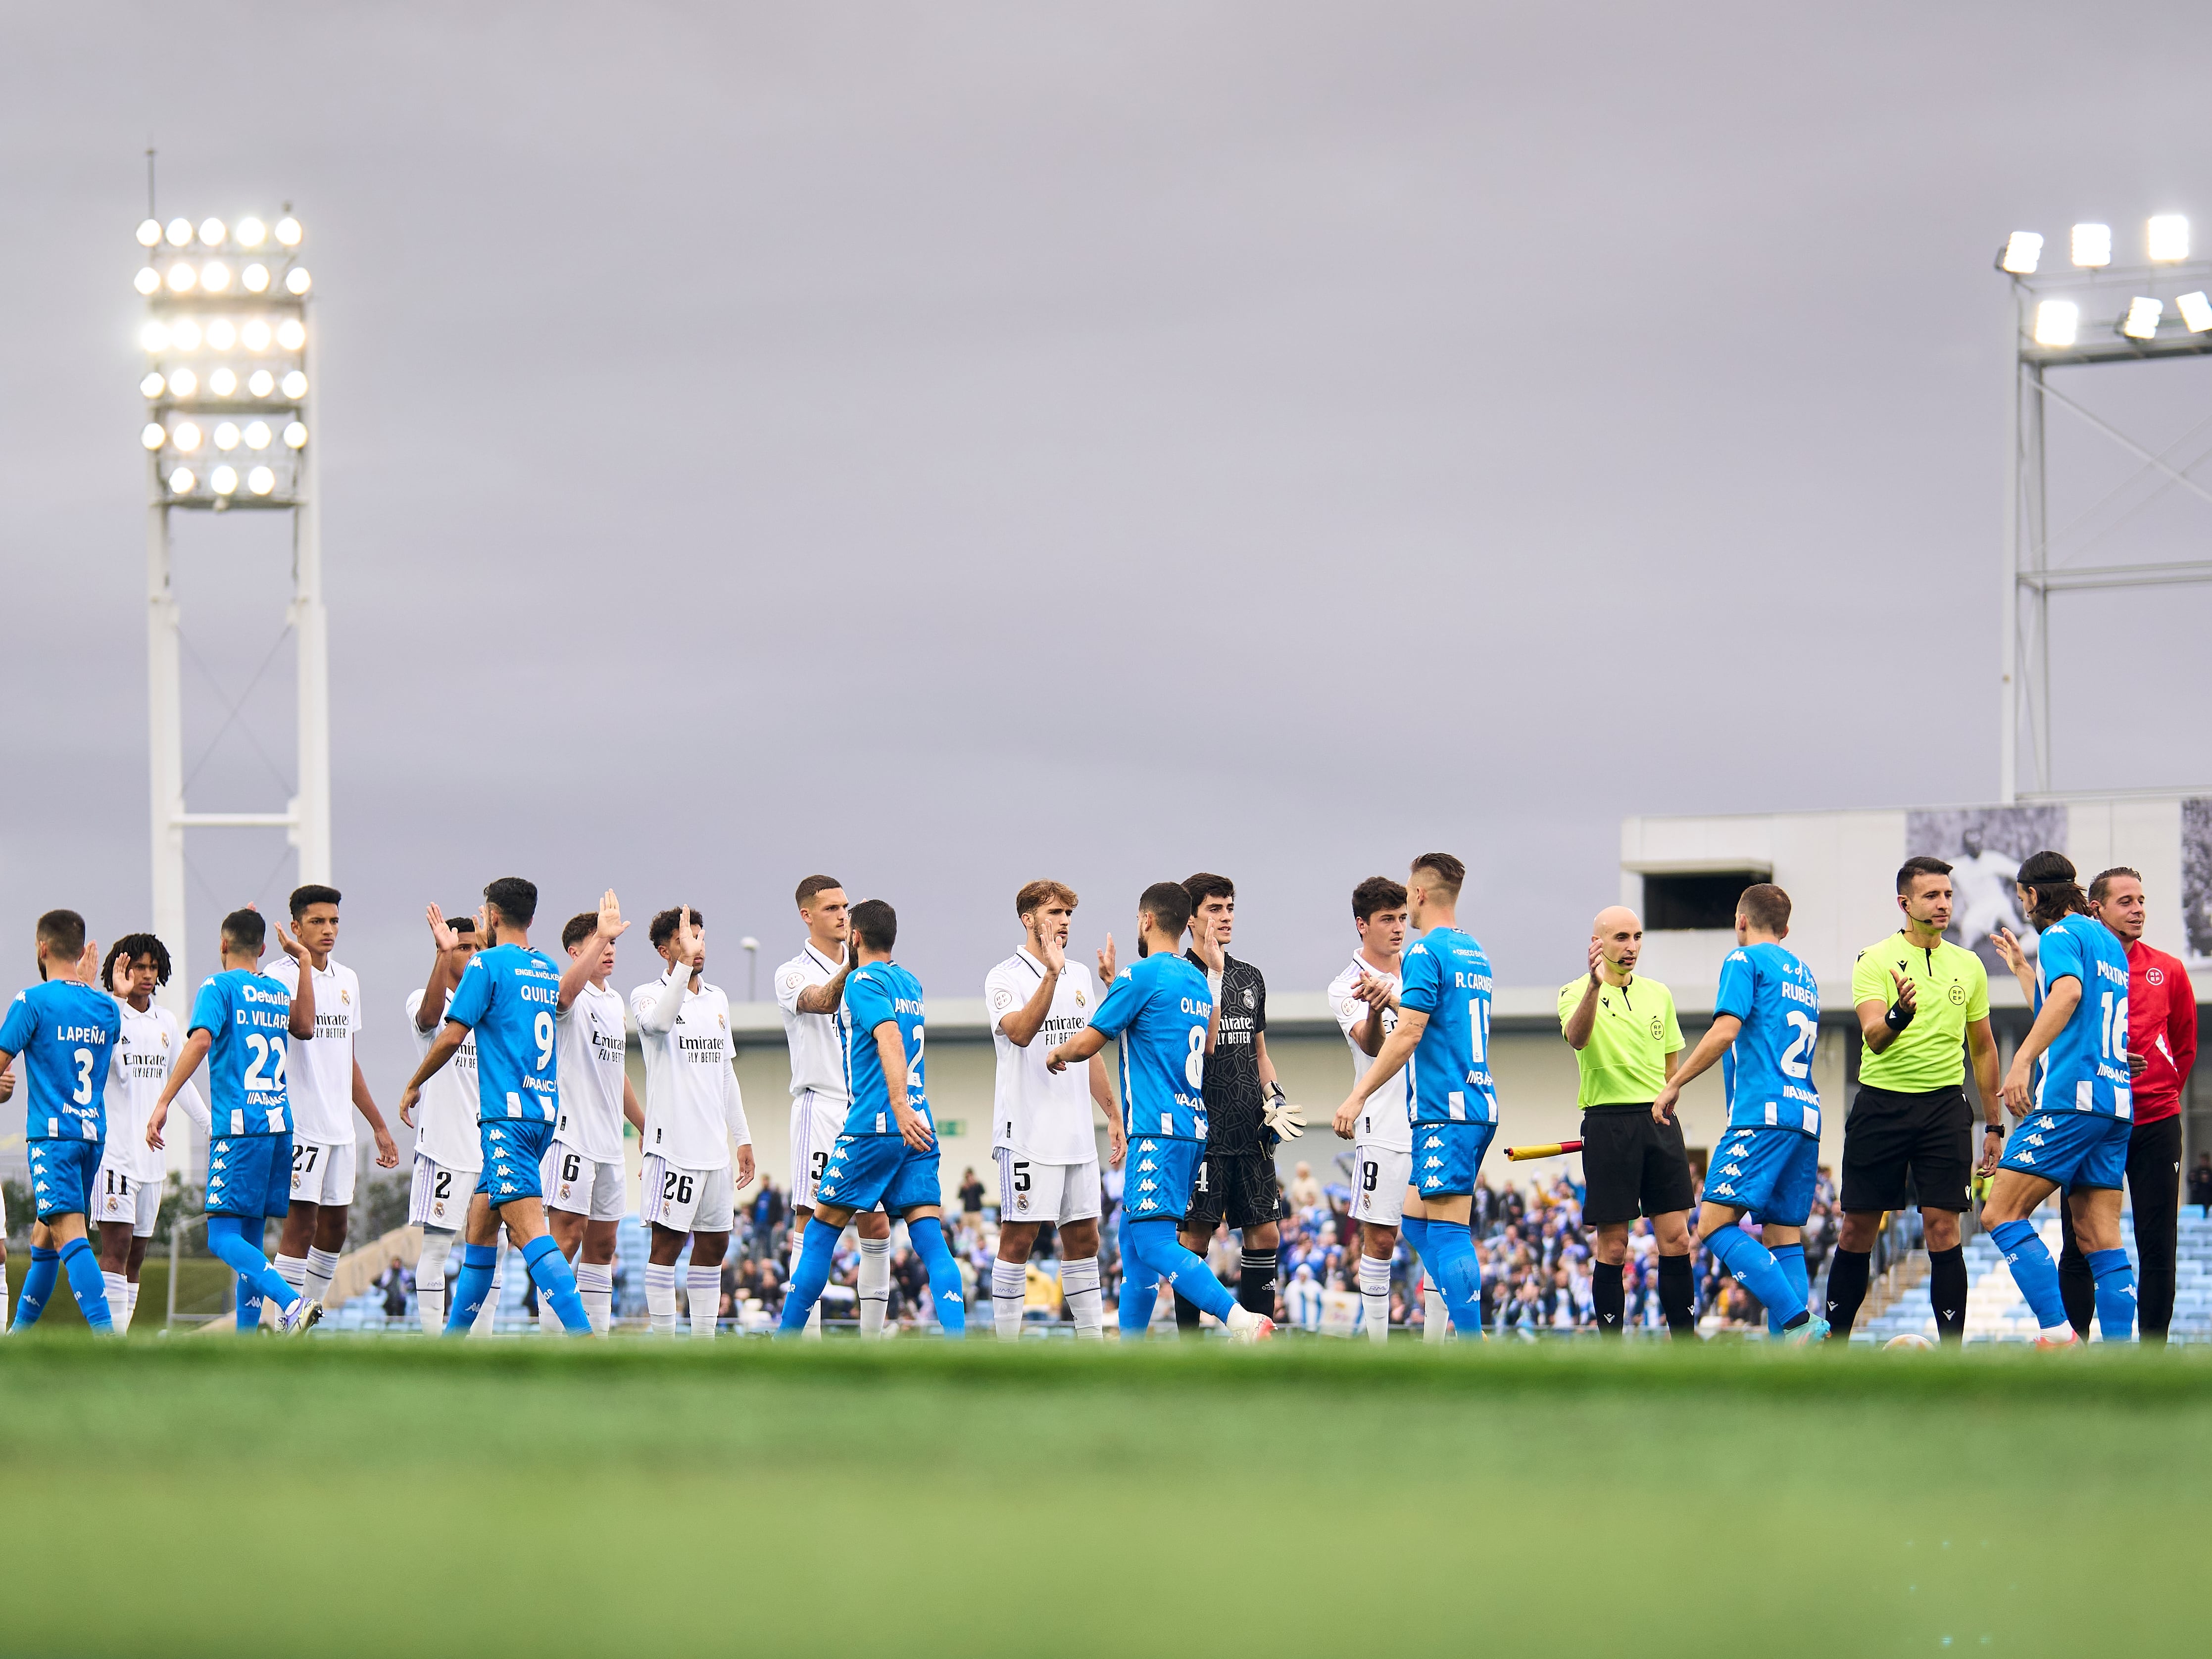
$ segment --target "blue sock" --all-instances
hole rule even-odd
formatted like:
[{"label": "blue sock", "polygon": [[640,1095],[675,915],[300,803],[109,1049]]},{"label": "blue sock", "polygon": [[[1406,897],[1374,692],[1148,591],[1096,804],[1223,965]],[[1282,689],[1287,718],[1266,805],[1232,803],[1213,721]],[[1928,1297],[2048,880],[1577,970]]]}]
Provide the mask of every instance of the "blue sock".
[{"label": "blue sock", "polygon": [[484,1245],[465,1243],[460,1273],[448,1280],[448,1316],[442,1335],[467,1336],[492,1289],[498,1262],[497,1243]]},{"label": "blue sock", "polygon": [[803,1331],[828,1282],[833,1266],[836,1246],[843,1231],[842,1225],[833,1226],[817,1217],[810,1219],[803,1237],[800,1255],[793,1268],[779,1322],[779,1334],[796,1334]]},{"label": "blue sock", "polygon": [[21,1331],[36,1323],[52,1292],[59,1275],[60,1252],[49,1247],[33,1247],[30,1255],[30,1265],[18,1295],[11,1330]]},{"label": "blue sock", "polygon": [[942,1334],[949,1338],[964,1338],[966,1328],[963,1282],[956,1262],[945,1242],[939,1218],[930,1217],[908,1219],[909,1239],[916,1255],[927,1270],[936,1315]]},{"label": "blue sock", "polygon": [[1790,1278],[1771,1252],[1738,1226],[1724,1226],[1704,1243],[1738,1280],[1773,1314],[1781,1314],[1781,1328],[1793,1328],[1808,1313],[1805,1301],[1796,1294]]},{"label": "blue sock", "polygon": [[573,1272],[550,1234],[542,1235],[523,1249],[526,1270],[568,1334],[592,1334],[589,1316],[582,1304]]},{"label": "blue sock", "polygon": [[1122,1243],[1123,1279],[1117,1310],[1119,1328],[1123,1338],[1142,1338],[1146,1333],[1157,1305],[1158,1277],[1145,1267],[1129,1254],[1125,1236]]},{"label": "blue sock", "polygon": [[90,1328],[94,1333],[112,1334],[113,1326],[97,1255],[86,1238],[79,1237],[63,1248],[60,1256],[62,1268],[68,1277],[72,1294]]},{"label": "blue sock", "polygon": [[1431,1219],[1425,1224],[1426,1241],[1433,1251],[1431,1270],[1449,1311],[1456,1332],[1471,1340],[1481,1333],[1481,1280],[1480,1258],[1474,1248],[1468,1224]]},{"label": "blue sock", "polygon": [[[1790,1284],[1801,1304],[1809,1307],[1809,1281],[1802,1243],[1774,1246],[1770,1252]],[[1768,1315],[1770,1333],[1779,1334],[1784,1328],[1779,1311],[1769,1304]]]},{"label": "blue sock", "polygon": [[2068,1324],[2057,1267],[2032,1224],[2022,1218],[1991,1228],[1990,1237],[2004,1257],[2016,1285],[2043,1330],[2052,1330]]},{"label": "blue sock", "polygon": [[[247,1218],[216,1214],[207,1218],[207,1238],[210,1250],[240,1276],[241,1290],[239,1304],[239,1329],[251,1328],[246,1317],[249,1304],[245,1291],[249,1288],[258,1294],[252,1303],[254,1322],[258,1323],[259,1298],[267,1298],[289,1313],[300,1295],[276,1272],[246,1236]],[[255,1237],[260,1237],[263,1224],[259,1218],[252,1219]]]},{"label": "blue sock", "polygon": [[1132,1255],[1158,1280],[1164,1280],[1204,1311],[1225,1323],[1237,1305],[1235,1297],[1212,1273],[1202,1258],[1182,1247],[1176,1235],[1176,1218],[1157,1217],[1126,1224],[1124,1227],[1124,1255]]},{"label": "blue sock", "polygon": [[258,1329],[260,1321],[262,1298],[252,1280],[240,1275],[236,1279],[234,1327],[238,1332],[246,1332]]},{"label": "blue sock", "polygon": [[2133,1336],[2137,1305],[2136,1275],[2123,1249],[2087,1253],[2087,1261],[2095,1278],[2095,1292],[2098,1324],[2105,1342],[2125,1342]]}]

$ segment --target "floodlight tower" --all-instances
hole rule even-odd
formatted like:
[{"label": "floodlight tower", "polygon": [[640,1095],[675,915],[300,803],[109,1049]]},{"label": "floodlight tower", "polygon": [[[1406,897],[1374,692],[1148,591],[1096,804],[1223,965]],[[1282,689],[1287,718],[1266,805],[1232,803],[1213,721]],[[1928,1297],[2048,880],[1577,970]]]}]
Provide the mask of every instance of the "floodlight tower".
[{"label": "floodlight tower", "polygon": [[[149,304],[140,340],[147,362],[140,388],[148,405],[141,441],[148,459],[149,693],[154,926],[173,954],[173,973],[162,1000],[182,1015],[192,981],[187,974],[185,831],[200,828],[283,827],[296,852],[300,882],[327,882],[331,875],[326,616],[323,599],[309,405],[309,270],[299,259],[303,231],[288,209],[272,227],[251,216],[237,222],[145,219],[137,231],[143,258],[135,284]],[[179,609],[171,584],[170,514],[176,510],[289,512],[293,532],[292,593],[286,619],[296,639],[298,792],[282,811],[187,811],[183,770]]]},{"label": "floodlight tower", "polygon": [[2053,791],[2050,707],[2050,595],[2054,592],[2212,581],[2212,561],[2076,566],[2054,564],[2046,507],[2045,413],[2053,402],[2134,456],[2141,466],[2212,505],[2212,490],[2046,381],[2053,368],[2131,363],[2212,354],[2212,261],[2191,259],[2190,222],[2180,215],[2160,215],[2147,221],[2143,264],[2116,268],[2111,227],[2100,223],[2075,223],[2069,238],[2069,266],[2040,273],[2045,238],[2036,232],[2014,232],[1996,258],[1997,268],[2010,277],[2014,311],[2014,358],[2002,608],[2001,800],[2010,805],[2022,795],[2019,745],[2024,720],[2030,744],[2030,795]]}]

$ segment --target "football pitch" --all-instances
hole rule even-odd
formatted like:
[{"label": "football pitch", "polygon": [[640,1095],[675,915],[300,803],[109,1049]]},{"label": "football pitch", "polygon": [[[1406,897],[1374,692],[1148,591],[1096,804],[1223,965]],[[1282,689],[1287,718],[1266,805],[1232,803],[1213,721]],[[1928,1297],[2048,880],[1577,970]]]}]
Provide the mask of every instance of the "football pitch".
[{"label": "football pitch", "polygon": [[714,1344],[135,1340],[126,1346],[35,1334],[0,1344],[0,1462],[15,1528],[0,1651],[159,1655],[907,1651],[967,1655],[1411,1652],[1893,1654],[2201,1652],[2203,1565],[2212,1534],[2212,1364],[2186,1352],[1775,1353],[1736,1347],[1407,1346],[1319,1342],[1078,1350],[1072,1343]]}]

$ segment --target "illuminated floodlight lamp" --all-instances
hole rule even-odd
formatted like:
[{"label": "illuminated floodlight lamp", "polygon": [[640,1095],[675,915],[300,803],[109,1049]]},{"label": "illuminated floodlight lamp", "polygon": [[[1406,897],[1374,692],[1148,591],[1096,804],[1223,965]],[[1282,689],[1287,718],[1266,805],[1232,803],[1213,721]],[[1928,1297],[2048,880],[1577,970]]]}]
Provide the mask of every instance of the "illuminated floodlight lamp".
[{"label": "illuminated floodlight lamp", "polygon": [[247,265],[241,274],[241,284],[249,292],[259,294],[266,291],[270,282],[270,274],[266,266],[257,262]]},{"label": "illuminated floodlight lamp", "polygon": [[199,238],[204,244],[211,247],[220,247],[227,237],[227,228],[220,219],[210,217],[202,222],[198,230]]},{"label": "illuminated floodlight lamp", "polygon": [[244,441],[250,449],[258,451],[266,449],[272,440],[271,429],[265,422],[256,420],[247,424],[243,432]]},{"label": "illuminated floodlight lamp", "polygon": [[308,386],[307,377],[301,371],[295,370],[284,374],[280,386],[285,398],[296,402],[306,396]]},{"label": "illuminated floodlight lamp", "polygon": [[218,368],[210,374],[208,383],[210,393],[215,397],[227,399],[234,396],[238,386],[237,377],[234,371],[226,366]]},{"label": "illuminated floodlight lamp", "polygon": [[2000,256],[1999,265],[2003,271],[2016,276],[2033,275],[2038,269],[2045,239],[2039,233],[2016,231],[2011,234]]},{"label": "illuminated floodlight lamp", "polygon": [[2148,218],[2147,228],[2147,252],[2148,260],[2154,263],[2177,263],[2187,260],[2190,256],[2189,223],[2186,216],[2179,215],[2159,215]]},{"label": "illuminated floodlight lamp", "polygon": [[250,393],[257,398],[266,398],[272,395],[275,389],[275,379],[271,373],[264,368],[252,374],[247,382]]},{"label": "illuminated floodlight lamp", "polygon": [[206,341],[210,349],[221,351],[228,351],[237,342],[237,331],[234,324],[227,318],[218,318],[209,324],[205,332]]},{"label": "illuminated floodlight lamp", "polygon": [[193,227],[189,220],[179,217],[170,221],[166,229],[167,240],[172,246],[180,247],[189,245],[193,234]]},{"label": "illuminated floodlight lamp", "polygon": [[196,395],[198,389],[197,375],[188,367],[173,370],[168,378],[170,389],[173,395],[181,398],[190,398]]},{"label": "illuminated floodlight lamp", "polygon": [[235,492],[239,483],[239,477],[234,469],[228,465],[220,465],[214,470],[210,476],[210,486],[217,495],[227,496]]},{"label": "illuminated floodlight lamp", "polygon": [[2050,348],[2069,348],[2075,343],[2078,333],[2079,307],[2075,302],[2062,301],[2045,301],[2037,307],[2033,338],[2037,345]]},{"label": "illuminated floodlight lamp", "polygon": [[307,441],[307,431],[304,424],[296,420],[287,424],[283,434],[283,440],[286,446],[295,450],[303,448]]},{"label": "illuminated floodlight lamp", "polygon": [[294,295],[304,295],[311,287],[312,278],[308,270],[303,266],[295,266],[286,272],[285,287]]},{"label": "illuminated floodlight lamp", "polygon": [[2071,260],[2075,266],[2087,269],[2100,269],[2110,265],[2112,255],[2112,236],[2109,226],[2099,223],[2078,223],[2072,227],[2070,243]]},{"label": "illuminated floodlight lamp", "polygon": [[239,337],[247,349],[256,353],[266,351],[271,340],[271,328],[264,319],[254,318],[249,319],[240,330]]},{"label": "illuminated floodlight lamp", "polygon": [[158,220],[149,217],[141,222],[137,228],[137,240],[142,246],[151,248],[160,245],[163,234],[161,224]]},{"label": "illuminated floodlight lamp", "polygon": [[238,447],[241,437],[239,428],[234,422],[225,422],[219,424],[215,429],[213,436],[215,444],[218,449],[227,452]]},{"label": "illuminated floodlight lamp", "polygon": [[173,494],[182,495],[191,494],[196,483],[194,473],[188,468],[180,466],[172,471],[167,480],[169,488]]},{"label": "illuminated floodlight lamp", "polygon": [[170,326],[169,334],[171,341],[178,349],[186,351],[196,351],[201,344],[202,336],[198,324],[190,317],[180,318]]},{"label": "illuminated floodlight lamp", "polygon": [[2176,301],[2176,308],[2185,325],[2193,333],[2212,332],[2212,299],[2203,289],[2179,296]]},{"label": "illuminated floodlight lamp", "polygon": [[201,275],[202,288],[208,293],[219,293],[227,291],[229,286],[231,276],[228,267],[221,261],[210,260],[204,267]]},{"label": "illuminated floodlight lamp", "polygon": [[160,398],[165,389],[166,383],[163,376],[158,372],[150,372],[142,380],[141,387],[142,395],[149,399]]},{"label": "illuminated floodlight lamp", "polygon": [[258,496],[265,496],[272,492],[275,483],[275,473],[270,467],[264,465],[252,468],[246,476],[246,484],[250,492]]},{"label": "illuminated floodlight lamp", "polygon": [[178,422],[172,433],[172,443],[182,453],[190,453],[197,450],[202,440],[201,430],[196,423],[189,421]]},{"label": "illuminated floodlight lamp", "polygon": [[2121,331],[2126,337],[2146,341],[2155,337],[2163,309],[2162,302],[2155,298],[2137,296],[2131,299],[2126,313],[2121,324]]},{"label": "illuminated floodlight lamp", "polygon": [[157,320],[150,320],[142,327],[140,337],[142,349],[150,353],[158,353],[167,349],[169,340],[169,333],[166,326]]},{"label": "illuminated floodlight lamp", "polygon": [[149,422],[142,428],[142,445],[149,451],[158,451],[167,442],[167,434],[164,428],[158,422]]},{"label": "illuminated floodlight lamp", "polygon": [[302,240],[302,229],[296,218],[288,216],[280,220],[275,227],[274,234],[279,244],[288,248],[296,247]]},{"label": "illuminated floodlight lamp", "polygon": [[197,272],[189,261],[179,260],[171,265],[167,276],[167,283],[172,291],[180,295],[191,291],[197,283]]},{"label": "illuminated floodlight lamp", "polygon": [[279,324],[276,331],[276,338],[278,344],[286,351],[298,351],[305,345],[306,331],[303,325],[297,318],[287,318]]},{"label": "illuminated floodlight lamp", "polygon": [[150,295],[158,290],[162,283],[159,271],[151,266],[141,267],[134,280],[135,288],[143,295]]},{"label": "illuminated floodlight lamp", "polygon": [[249,250],[259,248],[268,237],[267,227],[257,217],[250,216],[239,222],[234,229],[234,238],[240,246]]}]

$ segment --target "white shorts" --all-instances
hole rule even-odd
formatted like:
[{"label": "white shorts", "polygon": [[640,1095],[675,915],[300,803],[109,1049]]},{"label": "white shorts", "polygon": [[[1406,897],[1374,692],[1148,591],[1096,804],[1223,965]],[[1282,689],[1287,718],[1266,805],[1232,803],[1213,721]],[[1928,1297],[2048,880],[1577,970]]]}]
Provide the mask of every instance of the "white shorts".
[{"label": "white shorts", "polygon": [[356,1145],[322,1146],[295,1139],[292,1149],[291,1200],[325,1206],[349,1206],[355,1194],[356,1152]]},{"label": "white shorts", "polygon": [[1009,1148],[994,1149],[999,1174],[1000,1222],[1049,1222],[1057,1224],[1099,1218],[1103,1212],[1100,1165],[1095,1158],[1079,1164],[1051,1164],[1019,1158]]},{"label": "white shorts", "polygon": [[464,1231],[471,1201],[478,1182],[480,1172],[454,1170],[419,1152],[415,1155],[408,1224],[457,1232]]},{"label": "white shorts", "polygon": [[150,1237],[155,1231],[162,1189],[161,1183],[147,1182],[103,1161],[97,1172],[92,1219],[98,1224],[131,1223],[135,1237]]},{"label": "white shorts", "polygon": [[1411,1151],[1356,1144],[1354,1150],[1354,1180],[1351,1215],[1355,1220],[1381,1226],[1397,1227],[1401,1224],[1404,1198],[1411,1178],[1412,1156]]},{"label": "white shorts", "polygon": [[850,1102],[830,1099],[810,1090],[793,1100],[790,1142],[792,1152],[792,1203],[794,1209],[813,1209],[818,1179],[850,1114]]},{"label": "white shorts", "polygon": [[685,1170],[669,1164],[657,1154],[648,1154],[644,1160],[642,1216],[645,1222],[678,1232],[728,1232],[733,1226],[733,1176],[730,1166],[703,1171]]},{"label": "white shorts", "polygon": [[586,1216],[592,1221],[619,1221],[626,1212],[624,1165],[621,1160],[605,1161],[590,1158],[556,1140],[550,1146],[541,1168],[541,1187],[548,1208]]}]

